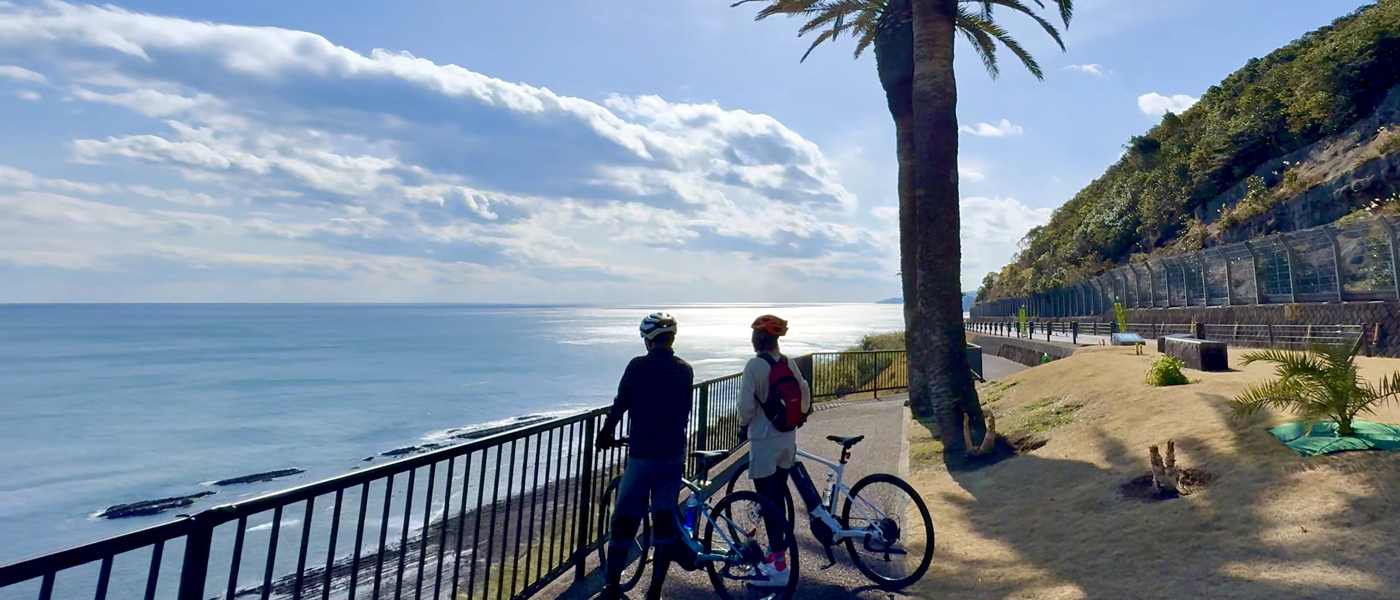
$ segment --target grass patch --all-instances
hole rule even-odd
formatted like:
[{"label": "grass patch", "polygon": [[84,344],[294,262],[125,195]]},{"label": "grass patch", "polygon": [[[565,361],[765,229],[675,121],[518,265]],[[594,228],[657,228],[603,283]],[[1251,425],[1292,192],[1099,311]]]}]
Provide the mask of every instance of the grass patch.
[{"label": "grass patch", "polygon": [[1184,364],[1181,360],[1170,356],[1162,356],[1154,360],[1146,376],[1146,380],[1149,385],[1157,387],[1179,385],[1191,383],[1182,371]]},{"label": "grass patch", "polygon": [[1066,402],[1066,396],[1053,396],[1025,406],[1022,420],[1017,430],[1028,431],[1040,433],[1071,423],[1074,419],[1076,414],[1084,405]]}]

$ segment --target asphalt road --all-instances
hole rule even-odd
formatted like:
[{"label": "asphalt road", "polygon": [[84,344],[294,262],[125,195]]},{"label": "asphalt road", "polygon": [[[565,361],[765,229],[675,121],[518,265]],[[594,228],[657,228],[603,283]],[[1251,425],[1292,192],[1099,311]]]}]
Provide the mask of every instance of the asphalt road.
[{"label": "asphalt road", "polygon": [[1001,357],[989,355],[983,355],[983,377],[989,381],[1001,378],[1014,373],[1029,368],[1024,365]]}]

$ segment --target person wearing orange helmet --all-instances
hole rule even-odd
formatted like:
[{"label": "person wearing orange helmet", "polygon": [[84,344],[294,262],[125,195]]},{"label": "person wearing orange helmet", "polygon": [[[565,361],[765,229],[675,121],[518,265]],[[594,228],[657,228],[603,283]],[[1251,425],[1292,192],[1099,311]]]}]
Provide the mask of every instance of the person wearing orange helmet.
[{"label": "person wearing orange helmet", "polygon": [[[752,343],[756,356],[748,361],[741,376],[739,409],[741,436],[749,439],[749,476],[753,479],[755,490],[779,506],[783,505],[788,476],[796,458],[796,428],[811,410],[811,396],[808,384],[801,375],[797,363],[780,352],[778,339],[788,333],[788,322],[774,315],[761,315],[752,324]],[[788,584],[789,575],[784,554],[770,548],[767,558],[759,568],[761,578],[752,584],[761,587],[782,587]],[[769,542],[777,548],[782,548],[783,531],[776,523],[765,519]],[[790,415],[769,413],[774,404],[769,400],[801,403],[789,408],[801,412]]]}]

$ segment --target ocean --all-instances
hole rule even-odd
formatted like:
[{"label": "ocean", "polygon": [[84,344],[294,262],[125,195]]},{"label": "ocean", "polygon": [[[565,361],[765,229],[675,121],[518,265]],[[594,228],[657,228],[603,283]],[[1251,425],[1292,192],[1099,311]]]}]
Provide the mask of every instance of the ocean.
[{"label": "ocean", "polygon": [[[448,429],[492,427],[526,415],[561,415],[609,403],[626,361],[644,351],[636,326],[654,307],[431,305],[87,305],[0,305],[0,564],[158,523],[178,514],[329,477],[366,464],[363,459],[397,448],[445,439]],[[903,328],[901,306],[876,304],[802,305],[725,304],[665,306],[680,322],[676,351],[695,367],[697,380],[735,373],[750,355],[748,322],[770,311],[791,321],[783,351],[793,354],[846,348],[864,334]],[[219,492],[187,508],[160,515],[112,520],[94,516],[110,505],[203,492]],[[271,482],[214,488],[211,481],[286,468],[304,469],[305,473]]]}]

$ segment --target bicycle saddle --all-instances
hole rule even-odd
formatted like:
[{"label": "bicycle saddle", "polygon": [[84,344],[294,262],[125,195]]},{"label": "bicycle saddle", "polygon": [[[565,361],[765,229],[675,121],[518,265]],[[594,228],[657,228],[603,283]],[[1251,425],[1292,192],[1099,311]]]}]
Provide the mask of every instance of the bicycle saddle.
[{"label": "bicycle saddle", "polygon": [[702,450],[690,452],[690,456],[696,461],[697,470],[703,471],[708,469],[711,466],[723,460],[728,456],[729,452],[724,450]]},{"label": "bicycle saddle", "polygon": [[861,435],[852,437],[845,437],[832,435],[827,437],[828,440],[835,442],[841,445],[844,449],[848,449],[863,440],[865,436]]}]

